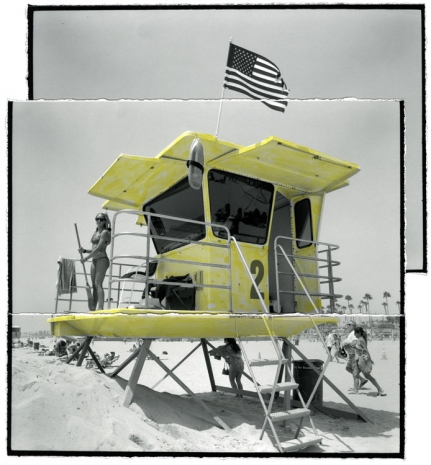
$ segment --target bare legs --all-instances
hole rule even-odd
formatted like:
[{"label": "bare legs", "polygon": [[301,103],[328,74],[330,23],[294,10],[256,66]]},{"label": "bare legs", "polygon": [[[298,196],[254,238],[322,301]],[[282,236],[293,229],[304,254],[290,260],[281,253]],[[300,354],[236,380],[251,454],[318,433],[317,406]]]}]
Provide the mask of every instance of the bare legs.
[{"label": "bare legs", "polygon": [[[231,386],[234,389],[243,390],[243,386],[241,382],[241,377],[244,369],[233,364],[230,365],[229,374],[229,378]],[[243,397],[239,394],[237,394],[237,397]]]},{"label": "bare legs", "polygon": [[380,386],[374,377],[369,373],[365,373],[361,372],[358,368],[355,368],[353,372],[354,380],[355,393],[357,393],[362,383],[359,374],[362,373],[365,379],[369,380],[377,389],[378,393],[376,394],[379,395],[386,396],[386,394]]},{"label": "bare legs", "polygon": [[[365,384],[366,380],[366,379],[361,377],[360,375],[360,371],[359,370],[356,375],[356,368],[354,370],[354,368],[356,364],[355,359],[353,354],[353,356],[349,354],[349,359],[346,365],[346,371],[347,371],[352,374],[354,381],[354,386],[356,391],[359,388],[361,384]],[[357,389],[356,385],[356,379],[358,379],[359,384]]]},{"label": "bare legs", "polygon": [[331,354],[331,360],[332,362],[335,357],[335,360],[338,362],[336,363],[340,363],[338,356],[338,348],[337,346],[333,346],[331,349],[330,356]]},{"label": "bare legs", "polygon": [[363,376],[368,380],[376,387],[378,391],[378,395],[386,395],[383,390],[378,383],[374,377],[369,373],[363,373]]},{"label": "bare legs", "polygon": [[93,298],[96,305],[96,310],[103,310],[104,304],[104,297],[103,282],[106,275],[106,272],[109,267],[109,260],[106,256],[98,259],[93,259],[91,270],[91,276],[93,288]]}]

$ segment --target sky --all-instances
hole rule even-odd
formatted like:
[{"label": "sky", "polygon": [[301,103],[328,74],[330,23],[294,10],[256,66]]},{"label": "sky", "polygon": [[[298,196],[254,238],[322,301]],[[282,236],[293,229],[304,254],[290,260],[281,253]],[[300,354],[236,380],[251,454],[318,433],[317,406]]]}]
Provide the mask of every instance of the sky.
[{"label": "sky", "polygon": [[[333,23],[328,27],[320,26],[320,21],[315,22],[307,28],[291,21],[287,27],[277,31],[278,38],[282,31],[294,38],[302,34],[300,43],[308,45],[303,51],[298,50],[293,54],[294,61],[280,61],[280,56],[261,46],[261,41],[256,39],[256,27],[244,27],[245,31],[238,35],[238,22],[234,24],[235,32],[226,31],[221,41],[202,36],[202,31],[187,43],[194,47],[198,44],[219,49],[217,60],[222,62],[221,70],[217,64],[217,76],[213,78],[213,74],[204,72],[209,67],[208,62],[187,68],[199,77],[193,82],[199,81],[200,93],[208,84],[213,89],[209,98],[219,98],[227,54],[227,42],[232,35],[236,43],[268,57],[278,64],[290,90],[290,96],[297,98],[308,98],[316,95],[315,90],[322,85],[326,87],[333,83],[336,91],[340,88],[340,95],[331,95],[331,97],[348,96],[374,98],[387,97],[392,98],[397,97],[406,99],[407,152],[407,187],[408,223],[408,250],[410,265],[415,269],[422,257],[421,244],[422,225],[417,210],[420,205],[421,174],[420,159],[421,155],[420,140],[420,88],[418,81],[420,74],[417,70],[418,52],[417,37],[417,28],[409,28],[404,22],[392,24],[392,29],[377,40],[372,41],[373,36],[366,29],[371,22],[362,21],[355,30],[368,32],[359,38],[354,35],[355,29],[350,26],[338,46],[347,45],[360,49],[362,45],[368,43],[368,48],[355,55],[357,66],[351,66],[353,58],[348,52],[340,55],[335,44],[321,39],[331,31],[340,31],[344,22]],[[423,352],[423,341],[429,339],[429,330],[431,319],[428,308],[430,276],[423,273],[408,273],[405,278],[406,284],[407,354],[406,375],[407,397],[406,412],[409,419],[406,445],[407,463],[417,463],[422,456],[423,445],[427,440],[427,430],[419,413],[423,408],[423,385],[417,382],[418,373],[423,373],[423,357],[416,355]],[[7,0],[0,3],[0,50],[3,71],[0,75],[0,88],[2,99],[3,130],[0,135],[4,156],[2,160],[2,209],[5,223],[0,232],[3,244],[7,243],[8,184],[7,171],[7,102],[11,100],[24,101],[28,96],[27,74],[27,23],[26,10],[28,2],[24,0]],[[62,75],[61,88],[71,87],[76,80],[76,86],[81,90],[92,83],[92,91],[103,86],[104,91],[111,88],[118,92],[132,84],[136,89],[144,79],[137,71],[137,67],[146,66],[150,70],[149,62],[138,57],[128,61],[126,55],[120,66],[115,67],[110,60],[110,55],[114,50],[113,46],[105,55],[103,63],[94,65],[105,71],[94,80],[90,79],[84,87],[80,80],[90,74],[91,57],[85,55],[99,45],[98,54],[93,56],[100,60],[102,46],[97,36],[88,35],[98,24],[93,22],[87,32],[87,41],[84,48],[72,52],[77,63],[85,63],[86,67],[78,66],[67,66],[65,49],[60,54],[56,53],[56,41],[60,46],[60,37],[56,36],[55,40],[51,41],[51,49],[54,53],[48,75],[48,88],[55,88],[58,82],[53,73],[63,68],[66,72]],[[111,152],[106,151],[106,164],[97,162],[97,167],[94,171],[95,177],[90,176],[83,170],[75,179],[85,176],[85,185],[83,191],[76,188],[75,194],[81,197],[74,202],[69,202],[57,211],[64,223],[64,229],[68,234],[60,237],[63,242],[59,247],[57,237],[52,234],[48,235],[42,245],[38,244],[31,249],[30,256],[42,246],[46,254],[57,259],[57,246],[62,252],[74,248],[73,222],[77,221],[84,228],[88,227],[88,218],[93,219],[94,212],[99,211],[101,201],[84,193],[98,176],[100,167],[102,172],[120,152],[134,149],[137,147],[115,148]],[[7,270],[8,249],[2,247],[2,261],[5,266],[0,269],[3,296],[7,307]],[[351,186],[337,192],[346,196],[347,202],[349,193],[364,174],[364,165],[361,165],[362,171],[352,179]],[[24,295],[30,295],[27,285],[37,273],[30,268],[25,286],[19,292]],[[121,34],[116,37],[117,42],[121,40],[121,36],[128,36],[137,29],[124,27],[121,23]],[[169,60],[164,62],[164,69],[177,61],[176,53],[165,53]],[[325,207],[325,222],[331,208],[330,197],[335,202],[336,191],[332,196],[328,195]],[[107,43],[116,28],[116,21],[110,23],[110,33],[104,35],[102,42]],[[180,66],[169,69],[162,77],[168,74],[175,78],[179,76]],[[54,287],[51,292],[46,292],[47,306],[53,306]],[[205,23],[204,28],[214,34],[223,26],[212,27],[212,23]],[[188,49],[186,51],[200,61],[207,55]],[[221,123],[220,136],[229,140],[225,131],[225,112]],[[55,277],[50,266],[47,279],[50,286],[54,286]],[[326,151],[330,155],[338,156],[357,162],[356,157],[345,157],[337,151]],[[310,146],[325,152],[320,140],[313,140]],[[320,34],[312,43],[305,41],[316,29]],[[37,238],[41,235],[38,219],[29,226],[37,230]],[[81,5],[90,3],[84,0],[69,0],[68,4]],[[189,22],[186,31],[181,30],[181,37],[198,25]],[[50,1],[32,0],[32,5],[49,5]],[[289,132],[286,136],[298,142],[299,134]],[[6,378],[4,375],[2,387],[2,392],[7,392]],[[243,141],[243,135],[235,135],[232,141]],[[336,67],[333,61],[338,54],[342,57]],[[239,97],[232,92],[226,91],[225,97]],[[214,133],[216,117],[213,118],[210,132]],[[161,59],[160,46],[157,53],[153,51],[155,58]],[[119,1],[106,0],[102,3],[114,5]],[[43,200],[50,200],[51,192],[46,188],[47,193]],[[153,27],[163,31],[163,24],[157,23]],[[271,113],[269,109],[261,105],[268,118]],[[151,81],[145,80],[145,89],[151,88]],[[379,56],[384,41],[388,48]],[[314,126],[307,126],[308,132],[314,134]],[[324,223],[321,233],[329,235]],[[3,323],[5,330],[7,326],[5,310]],[[32,456],[31,463],[38,463],[39,459]],[[273,37],[266,29],[264,38]],[[58,219],[50,218],[50,224],[56,224]],[[321,56],[329,66],[323,68]],[[171,43],[172,47],[176,45],[179,35]],[[168,89],[172,87],[163,82],[163,89]],[[378,34],[382,27],[377,27],[373,33]],[[1,342],[5,341],[6,331],[1,336]],[[284,47],[289,53],[293,53],[291,47]],[[315,44],[323,44],[316,52]],[[37,165],[35,171],[41,170],[43,165]],[[13,460],[9,457],[5,457],[7,464]],[[24,462],[29,458],[21,457],[19,462]],[[114,77],[114,82],[109,82],[110,75]],[[27,222],[18,225],[24,229]],[[339,243],[335,233],[331,236]],[[54,240],[54,253],[50,251]],[[211,60],[211,70],[216,66]],[[38,205],[38,211],[43,211],[42,206]],[[405,0],[404,4],[416,4]],[[127,69],[127,60],[132,66]],[[356,299],[356,295],[350,290],[351,295]],[[381,301],[376,298],[371,304]],[[293,106],[289,104],[287,114]],[[96,4],[101,2],[94,1],[90,4]],[[78,40],[76,34],[72,40]],[[353,81],[356,86],[349,86]],[[165,146],[160,139],[160,146]],[[23,271],[26,260],[22,263]],[[304,124],[310,122],[305,118]],[[360,68],[361,63],[367,65]],[[303,88],[307,82],[309,87]],[[29,296],[30,304],[33,296]],[[299,62],[305,63],[298,67]],[[365,228],[364,220],[361,226]],[[87,178],[91,178],[88,185]],[[304,91],[305,95],[298,94]],[[169,137],[168,143],[173,139]],[[159,82],[153,79],[153,83]],[[306,62],[302,61],[306,57]]]},{"label": "sky", "polygon": [[[33,44],[34,57],[33,88],[35,99],[73,98],[78,99],[220,99],[229,41],[262,55],[274,62],[280,69],[292,99],[329,98],[404,99],[406,103],[407,152],[406,161],[407,227],[406,233],[407,269],[423,269],[422,184],[422,72],[421,11],[412,9],[372,10],[339,8],[327,10],[298,8],[285,10],[239,9],[96,11],[36,11],[34,15]],[[227,90],[224,98],[239,97],[234,91]]]}]

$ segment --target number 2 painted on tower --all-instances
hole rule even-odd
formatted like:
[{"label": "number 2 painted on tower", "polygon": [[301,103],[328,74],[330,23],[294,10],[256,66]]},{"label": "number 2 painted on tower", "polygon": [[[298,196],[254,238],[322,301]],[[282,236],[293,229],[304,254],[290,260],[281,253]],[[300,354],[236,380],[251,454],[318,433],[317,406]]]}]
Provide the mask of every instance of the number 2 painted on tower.
[{"label": "number 2 painted on tower", "polygon": [[[252,275],[256,274],[255,282],[256,286],[259,286],[264,276],[264,266],[262,262],[258,260],[252,260],[250,267],[250,271]],[[250,299],[259,299],[259,296],[256,290],[254,285],[252,285],[251,288],[250,295]],[[260,292],[262,298],[264,298],[264,293]]]}]

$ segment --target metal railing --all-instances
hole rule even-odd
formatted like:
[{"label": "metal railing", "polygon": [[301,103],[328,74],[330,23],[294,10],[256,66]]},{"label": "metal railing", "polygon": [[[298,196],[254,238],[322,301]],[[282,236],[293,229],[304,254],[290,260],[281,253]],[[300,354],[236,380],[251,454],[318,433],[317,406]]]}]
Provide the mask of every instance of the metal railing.
[{"label": "metal railing", "polygon": [[[149,284],[157,285],[162,284],[168,286],[180,286],[186,288],[202,289],[205,288],[226,290],[229,291],[229,311],[232,312],[232,298],[231,249],[230,245],[231,237],[229,229],[223,225],[165,215],[157,213],[145,212],[141,212],[133,210],[122,210],[117,212],[113,215],[112,226],[110,261],[111,265],[126,259],[132,259],[138,262],[136,266],[141,269],[145,269],[145,276],[142,282],[146,285],[143,291],[144,295],[144,303],[142,304],[145,308],[149,308]],[[177,282],[173,282],[152,278],[149,273],[150,263],[164,263],[177,263],[183,265],[190,265],[198,267],[205,267],[226,269],[229,275],[228,279],[229,285],[222,285],[192,282],[193,283]],[[203,247],[215,247],[227,249],[228,257],[228,264],[218,264],[210,262],[161,257],[159,254],[151,255],[151,241],[155,239],[166,241],[174,241],[175,243],[190,244],[198,244]],[[185,238],[177,238],[158,234],[151,230],[152,218],[156,217],[157,220],[164,219],[207,227],[212,227],[226,230],[226,243],[196,240]],[[141,255],[115,255],[115,247],[116,239],[131,236],[144,238],[143,248],[146,252]],[[145,232],[116,232],[116,222],[119,215],[124,215],[145,216],[147,225]],[[108,308],[111,301],[111,291],[113,283],[137,282],[132,278],[124,278],[120,276],[113,276],[111,266],[110,270],[108,288]]]},{"label": "metal railing", "polygon": [[[320,313],[319,312],[312,297],[317,297],[323,299],[329,299],[330,303],[331,311],[335,313],[335,300],[343,296],[339,294],[335,294],[334,287],[334,282],[340,282],[342,278],[334,277],[333,268],[340,265],[339,261],[333,260],[332,256],[332,252],[340,248],[339,246],[332,244],[314,241],[307,241],[310,245],[313,244],[316,248],[316,253],[314,257],[295,254],[286,252],[285,248],[279,242],[289,240],[292,244],[295,239],[287,236],[277,236],[274,242],[274,248],[276,268],[276,278],[277,298],[280,303],[280,294],[289,294],[295,296],[306,296],[312,305],[316,313]],[[294,276],[303,290],[289,290],[280,288],[280,276]],[[309,291],[303,279],[300,278],[309,278],[316,279],[319,284],[319,289],[322,284],[328,284],[328,292],[317,292]],[[300,261],[310,261],[318,263],[317,269],[317,273],[305,273],[301,272]],[[280,271],[278,257],[283,257],[289,265],[291,271]],[[327,275],[321,275],[318,270],[327,268]],[[320,258],[317,254],[326,254],[325,258]]]},{"label": "metal railing", "polygon": [[[148,212],[142,212],[134,210],[120,210],[113,215],[112,224],[109,273],[107,295],[107,307],[111,309],[111,302],[117,306],[150,308],[149,284],[184,287],[197,290],[205,288],[225,290],[229,292],[228,302],[229,312],[233,312],[232,295],[232,245],[236,248],[240,260],[252,285],[255,290],[261,306],[265,313],[270,313],[252,274],[238,242],[230,233],[229,229],[223,225]],[[294,237],[278,236],[274,242],[274,248],[276,268],[276,282],[277,300],[280,304],[280,294],[290,294],[294,296],[307,296],[316,312],[318,311],[312,297],[319,297],[323,299],[329,299],[332,312],[335,312],[335,299],[343,296],[334,293],[334,283],[342,280],[333,274],[333,268],[341,263],[332,259],[332,252],[340,247],[327,243],[308,241],[316,246],[316,255],[312,257],[289,253],[281,245],[282,241],[294,241]],[[177,263],[181,265],[190,265],[198,269],[204,267],[225,269],[228,274],[228,285],[204,283],[202,279],[191,282],[171,282],[150,276],[150,264],[169,263]],[[184,244],[198,244],[202,247],[216,247],[226,249],[228,258],[227,264],[172,258],[163,254],[151,254],[151,244],[153,239]],[[205,241],[185,238],[176,238],[158,234],[150,229],[154,217],[211,228],[225,229],[226,233],[225,241],[211,242],[207,233]],[[120,215],[145,216],[147,225],[144,232],[133,232],[117,231],[117,220]],[[126,254],[116,255],[116,246],[120,238],[133,237],[142,238],[142,254],[136,255]],[[317,273],[301,273],[300,260],[309,260],[319,263],[318,269],[328,269],[324,276]],[[328,293],[318,292],[310,292],[302,278],[313,278],[319,280],[319,284],[328,284]],[[294,276],[302,288],[299,290],[280,289],[280,280],[282,276]],[[56,314],[59,301],[66,301],[70,304],[66,312],[71,312],[73,302],[87,302],[87,299],[74,297],[71,292],[69,299],[61,298],[57,289],[55,312]],[[280,271],[279,266],[279,260],[282,256],[289,265],[289,271]],[[77,289],[85,289],[86,285],[77,285]],[[130,292],[128,300],[123,298],[126,292]],[[76,271],[76,275],[84,275],[83,272]],[[136,293],[140,294],[141,298],[136,299]],[[139,274],[143,279],[136,279]],[[326,254],[320,258],[318,254]],[[132,272],[136,277],[130,277]],[[79,258],[74,260],[79,263]]]},{"label": "metal railing", "polygon": [[[57,283],[57,290],[55,300],[55,308],[54,312],[55,314],[59,313],[59,304],[67,302],[67,308],[64,313],[72,313],[73,304],[80,303],[88,303],[88,298],[87,294],[82,292],[86,287],[84,280],[84,272],[78,270],[82,269],[82,265],[80,263],[80,259],[73,259],[75,262],[75,267],[76,285],[72,287],[76,288],[77,292],[64,293],[60,293],[60,282]],[[145,283],[132,279],[128,280],[133,284],[131,288],[118,285],[117,289],[111,288],[111,295],[107,301],[116,302],[117,308],[122,301],[121,297],[122,293],[129,292],[143,292],[143,287],[141,290],[134,287],[137,284],[143,285]],[[125,270],[129,271],[130,269],[135,268],[135,265],[130,263],[124,263],[122,264],[114,264],[113,266],[112,275],[116,278],[120,278],[123,274]],[[88,269],[88,263],[85,263],[87,275],[89,277],[90,273]],[[116,298],[111,300],[111,297],[115,291],[116,293]],[[68,294],[67,298],[61,296]],[[140,302],[131,302],[135,304]],[[115,267],[115,272],[113,271]],[[91,286],[90,281],[89,284]]]}]

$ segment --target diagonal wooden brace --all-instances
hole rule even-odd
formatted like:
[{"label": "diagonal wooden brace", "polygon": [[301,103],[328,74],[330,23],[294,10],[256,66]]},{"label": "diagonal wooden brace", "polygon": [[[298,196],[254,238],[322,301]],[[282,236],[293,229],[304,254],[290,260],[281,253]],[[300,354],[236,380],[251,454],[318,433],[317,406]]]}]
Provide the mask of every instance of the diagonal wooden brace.
[{"label": "diagonal wooden brace", "polygon": [[124,406],[128,407],[132,402],[133,398],[143,366],[149,352],[150,347],[153,339],[145,339],[144,342],[138,351],[137,360],[135,364],[127,385],[126,388],[125,398],[123,404]]},{"label": "diagonal wooden brace", "polygon": [[217,426],[220,426],[227,431],[231,431],[227,424],[223,422],[213,410],[209,407],[184,384],[164,363],[160,361],[161,360],[150,351],[149,352],[150,357],[175,381],[192,397],[194,401],[198,403],[204,410],[210,414],[217,424]]},{"label": "diagonal wooden brace", "polygon": [[[323,380],[348,404],[358,415],[362,419],[367,422],[373,423],[360,409],[351,402],[345,394],[341,391],[325,376],[323,376]],[[313,365],[313,364],[305,355],[300,352],[298,348],[294,345],[286,338],[285,341],[291,348],[293,350],[320,376],[321,375],[321,371]]]}]

